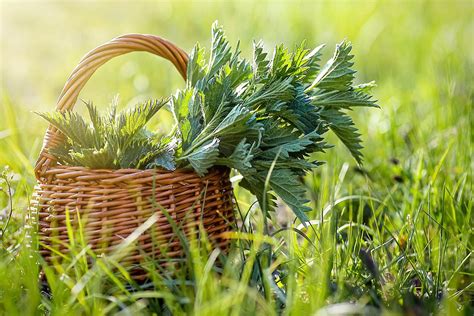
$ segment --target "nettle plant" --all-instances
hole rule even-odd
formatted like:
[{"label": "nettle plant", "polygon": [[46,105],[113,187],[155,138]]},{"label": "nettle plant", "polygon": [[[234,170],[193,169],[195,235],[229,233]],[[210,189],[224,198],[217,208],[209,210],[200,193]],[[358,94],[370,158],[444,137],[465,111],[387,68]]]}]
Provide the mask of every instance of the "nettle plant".
[{"label": "nettle plant", "polygon": [[82,166],[94,169],[112,169],[129,168],[148,169],[157,167],[171,170],[175,168],[173,161],[172,150],[167,139],[151,132],[144,127],[150,120],[167,102],[162,100],[152,100],[138,105],[128,110],[117,114],[117,99],[115,99],[106,115],[100,115],[96,107],[91,103],[85,103],[87,108],[91,123],[87,123],[84,118],[77,113],[71,111],[63,112],[37,113],[58,129],[66,136],[64,141],[57,146],[50,149],[50,153],[54,155],[59,163],[74,166]]},{"label": "nettle plant", "polygon": [[[93,106],[88,105],[92,123],[88,124],[79,115],[70,112],[62,113],[40,114],[66,135],[66,140],[52,152],[61,163],[96,168],[163,168],[171,171],[180,168],[191,168],[202,177],[213,166],[221,166],[233,169],[243,176],[239,184],[256,196],[262,208],[267,211],[273,209],[277,195],[288,205],[302,222],[307,221],[306,190],[301,176],[322,163],[311,159],[312,153],[323,152],[330,147],[325,140],[326,133],[330,130],[341,140],[358,162],[362,161],[360,135],[347,111],[360,106],[373,107],[377,106],[370,93],[373,83],[355,85],[350,42],[344,41],[337,45],[333,56],[321,67],[320,58],[323,44],[310,51],[303,43],[290,53],[283,45],[276,46],[271,57],[265,52],[261,41],[254,44],[252,61],[240,56],[239,44],[233,51],[220,26],[213,24],[211,50],[207,59],[204,49],[196,44],[189,57],[186,86],[166,101],[151,101],[117,115],[114,108],[107,117],[100,117]],[[169,135],[161,136],[145,129],[145,124],[166,102],[175,119],[175,127]]]}]

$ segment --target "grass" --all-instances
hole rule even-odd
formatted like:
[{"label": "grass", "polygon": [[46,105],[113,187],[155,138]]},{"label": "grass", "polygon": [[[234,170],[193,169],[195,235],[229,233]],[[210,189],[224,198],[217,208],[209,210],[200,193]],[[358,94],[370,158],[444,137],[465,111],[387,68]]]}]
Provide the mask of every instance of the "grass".
[{"label": "grass", "polygon": [[[63,314],[195,314],[330,315],[341,314],[345,308],[356,314],[466,314],[473,314],[472,193],[473,90],[472,21],[474,10],[471,2],[378,2],[336,3],[286,2],[153,3],[143,1],[135,4],[103,2],[80,3],[45,2],[41,3],[1,2],[1,36],[10,40],[1,42],[2,95],[0,113],[0,163],[11,186],[13,215],[1,238],[0,259],[0,314],[10,315]],[[28,226],[27,206],[35,183],[32,167],[40,149],[45,124],[31,110],[50,111],[63,83],[76,63],[87,50],[121,33],[139,32],[163,35],[188,50],[197,39],[207,46],[209,26],[217,17],[232,41],[240,39],[244,53],[250,51],[252,39],[264,38],[268,47],[279,41],[291,45],[305,39],[311,47],[325,41],[330,46],[345,37],[353,41],[356,67],[360,81],[377,80],[375,93],[382,109],[364,111],[355,118],[364,138],[364,165],[358,167],[340,144],[319,158],[327,163],[306,178],[312,208],[310,228],[302,227],[289,216],[284,206],[267,223],[246,192],[236,189],[240,210],[245,218],[237,236],[232,253],[226,258],[195,240],[188,241],[190,256],[173,277],[157,273],[145,287],[130,282],[125,271],[111,273],[114,258],[91,256],[96,264],[90,267],[85,264],[80,239],[71,250],[69,265],[47,267],[35,253],[34,229]],[[143,53],[119,58],[105,65],[91,80],[80,96],[105,105],[118,90],[124,103],[152,96],[168,95],[182,83],[170,66]],[[0,227],[5,227],[10,209],[7,183],[2,181]],[[164,130],[170,128],[170,118],[164,115],[154,124]],[[38,286],[38,272],[43,268],[49,285]]]}]

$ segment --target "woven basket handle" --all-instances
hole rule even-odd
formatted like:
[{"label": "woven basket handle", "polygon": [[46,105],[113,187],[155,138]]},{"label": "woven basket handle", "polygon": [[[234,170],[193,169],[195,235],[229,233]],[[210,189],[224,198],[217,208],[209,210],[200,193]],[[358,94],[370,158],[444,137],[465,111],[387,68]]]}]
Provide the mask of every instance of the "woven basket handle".
[{"label": "woven basket handle", "polygon": [[[99,67],[114,57],[136,51],[144,51],[149,52],[169,60],[173,64],[184,79],[186,79],[186,73],[188,57],[184,51],[168,41],[157,36],[144,34],[127,34],[116,38],[94,49],[84,56],[72,73],[64,86],[57,102],[56,111],[64,112],[73,109],[80,92],[89,79]],[[50,125],[46,132],[43,143],[43,147],[41,151],[35,167],[35,174],[38,179],[53,165],[56,163],[54,156],[48,153],[48,149],[58,144],[62,138],[62,134],[57,129]]]}]

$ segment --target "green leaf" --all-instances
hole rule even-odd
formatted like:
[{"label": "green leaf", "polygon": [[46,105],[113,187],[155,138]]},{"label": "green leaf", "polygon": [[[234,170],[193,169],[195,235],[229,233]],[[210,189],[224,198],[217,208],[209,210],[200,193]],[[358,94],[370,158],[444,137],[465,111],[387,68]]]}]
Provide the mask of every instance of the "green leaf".
[{"label": "green leaf", "polygon": [[306,197],[306,191],[303,183],[299,180],[299,176],[290,170],[288,169],[274,169],[274,170],[270,178],[270,184],[273,191],[290,207],[301,222],[304,223],[308,221],[308,217],[305,213],[312,209],[304,205],[309,201]]},{"label": "green leaf", "polygon": [[150,162],[146,165],[146,169],[159,168],[161,168],[167,170],[172,171],[176,169],[176,165],[174,159],[174,153],[169,151],[164,151],[157,153]]},{"label": "green leaf", "polygon": [[326,109],[321,112],[321,116],[327,123],[329,127],[336,135],[345,145],[359,164],[363,163],[362,162],[362,154],[360,150],[364,147],[361,145],[362,141],[358,132],[351,117],[341,111],[333,109]]},{"label": "green leaf", "polygon": [[201,121],[202,115],[202,97],[195,88],[188,88],[178,92],[171,100],[171,109],[178,127],[178,131],[182,140],[182,145],[185,150],[190,146],[192,142],[202,130],[202,125]]},{"label": "green leaf", "polygon": [[[273,169],[289,169],[293,171],[300,176],[305,174],[306,172],[323,164],[323,162],[315,161],[310,161],[300,158],[291,157],[287,158],[279,158],[277,163]],[[253,166],[260,170],[265,169],[270,169],[272,162],[271,160],[254,159]]]},{"label": "green leaf", "polygon": [[252,165],[252,160],[254,156],[254,147],[255,143],[252,145],[246,142],[245,138],[240,141],[240,142],[235,148],[231,155],[227,157],[220,157],[215,161],[216,165],[220,165],[224,166],[238,170],[242,174],[247,174],[255,172],[254,168]]},{"label": "green leaf", "polygon": [[203,79],[205,75],[205,62],[204,49],[199,46],[198,42],[194,47],[189,56],[187,67],[187,84],[191,87],[196,85],[198,81]]},{"label": "green leaf", "polygon": [[125,138],[127,137],[131,138],[142,129],[157,112],[166,104],[167,100],[151,100],[137,105],[130,109],[125,112],[120,113],[120,114],[116,120],[116,128],[117,132]]},{"label": "green leaf", "polygon": [[180,158],[181,159],[186,159],[196,172],[201,176],[205,175],[209,168],[214,165],[219,153],[218,147],[219,145],[219,139],[215,138],[205,143],[201,146],[197,148],[192,152],[187,155]]},{"label": "green leaf", "polygon": [[88,167],[94,169],[115,169],[119,166],[114,162],[113,156],[108,153],[107,148],[98,149],[86,148],[74,150],[69,152],[69,155],[76,165]]},{"label": "green leaf", "polygon": [[291,84],[293,78],[284,78],[286,79],[281,79],[271,82],[264,86],[261,86],[254,94],[248,95],[244,102],[244,106],[251,108],[259,109],[259,106],[266,105],[272,102],[276,102],[287,101],[291,100],[294,94],[294,88]]},{"label": "green leaf", "polygon": [[314,106],[322,107],[326,107],[350,109],[352,107],[360,106],[373,107],[378,107],[375,100],[373,100],[371,95],[364,92],[365,87],[357,90],[356,89],[345,91],[333,90],[329,91],[323,90],[313,96],[311,101]]},{"label": "green leaf", "polygon": [[212,33],[211,54],[210,59],[207,70],[206,76],[209,78],[216,74],[219,69],[226,63],[231,60],[232,55],[231,51],[231,47],[226,38],[223,30],[216,21],[212,27]]},{"label": "green leaf", "polygon": [[311,85],[306,90],[311,90],[315,88],[337,90],[341,90],[343,91],[348,90],[353,80],[355,71],[351,69],[353,64],[351,61],[353,57],[350,53],[352,48],[350,42],[344,41],[337,45],[333,56],[325,65],[321,70]]},{"label": "green leaf", "polygon": [[65,112],[39,113],[36,113],[46,120],[52,125],[62,132],[63,134],[74,142],[82,146],[86,146],[90,144],[94,144],[95,138],[93,134],[93,130],[91,128],[79,114],[69,111]]},{"label": "green leaf", "polygon": [[311,132],[298,138],[294,138],[264,151],[259,155],[272,159],[278,152],[280,157],[284,158],[288,158],[292,155],[298,157],[304,157],[304,155],[317,151],[321,151],[325,148],[324,145],[325,143],[322,142],[323,138],[315,132]]},{"label": "green leaf", "polygon": [[267,58],[267,54],[263,50],[263,43],[264,42],[260,41],[258,42],[254,42],[253,45],[253,75],[254,77],[257,81],[264,80],[268,74],[269,66],[270,62]]}]

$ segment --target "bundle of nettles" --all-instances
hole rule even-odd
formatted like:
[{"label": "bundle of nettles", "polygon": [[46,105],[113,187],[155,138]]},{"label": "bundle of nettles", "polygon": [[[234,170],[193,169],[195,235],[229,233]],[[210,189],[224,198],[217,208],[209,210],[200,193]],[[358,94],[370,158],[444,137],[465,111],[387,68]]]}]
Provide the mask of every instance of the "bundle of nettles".
[{"label": "bundle of nettles", "polygon": [[[360,135],[347,111],[360,106],[377,107],[369,91],[373,83],[353,85],[354,75],[350,43],[344,41],[337,45],[333,56],[321,67],[319,63],[323,45],[312,50],[306,49],[304,43],[290,53],[283,45],[276,46],[271,57],[265,52],[261,41],[254,44],[252,61],[240,56],[239,44],[233,51],[221,27],[214,23],[212,30],[212,41],[210,53],[207,58],[204,50],[197,43],[189,56],[186,87],[167,100],[150,101],[118,114],[114,106],[106,116],[100,116],[94,106],[87,104],[92,123],[87,123],[81,116],[74,112],[40,114],[66,136],[64,142],[51,150],[61,164],[79,165],[91,168],[163,168],[169,170],[180,168],[193,168],[201,177],[214,166],[224,166],[235,170],[243,176],[240,185],[255,195],[264,211],[273,209],[275,196],[280,197],[302,222],[306,221],[307,202],[302,175],[321,164],[311,158],[312,153],[321,152],[330,147],[325,141],[324,135],[330,130],[343,142],[357,161],[362,162]],[[175,120],[175,127],[169,135],[159,135],[146,129],[145,124],[165,105],[169,106]]]}]

